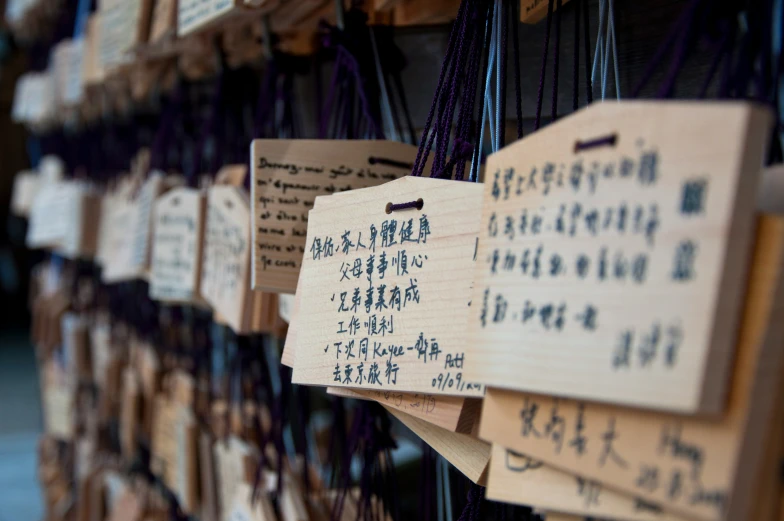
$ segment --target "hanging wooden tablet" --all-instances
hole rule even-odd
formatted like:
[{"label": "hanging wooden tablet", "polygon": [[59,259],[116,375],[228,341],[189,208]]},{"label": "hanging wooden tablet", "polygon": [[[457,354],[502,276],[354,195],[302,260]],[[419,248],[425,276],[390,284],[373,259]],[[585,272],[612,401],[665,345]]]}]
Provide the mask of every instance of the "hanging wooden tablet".
[{"label": "hanging wooden tablet", "polygon": [[176,0],[156,0],[154,4],[149,39],[149,43],[153,44],[168,39],[172,38],[176,35],[177,25],[177,10],[178,8]]},{"label": "hanging wooden tablet", "polygon": [[75,188],[69,189],[67,195],[68,199],[67,208],[63,216],[66,232],[57,245],[56,251],[67,258],[74,259],[91,259],[96,255],[99,230],[99,222],[101,211],[101,199],[92,189],[78,183]]},{"label": "hanging wooden tablet", "polygon": [[[479,222],[482,185],[408,176],[381,186],[338,195],[341,206],[311,211],[299,294],[301,298],[297,320],[309,326],[298,328],[293,383],[338,386],[451,395],[482,396],[484,387],[464,377],[463,370],[469,359],[465,354],[466,331]],[[390,205],[411,202],[416,206],[405,210],[387,212]]]},{"label": "hanging wooden tablet", "polygon": [[626,495],[606,487],[598,481],[587,479],[555,469],[541,462],[508,450],[497,444],[493,444],[487,484],[487,499],[532,507],[538,510],[550,511],[551,510],[598,519],[617,519],[627,521],[682,521],[684,518],[662,510],[659,506],[639,498]]},{"label": "hanging wooden tablet", "polygon": [[53,56],[55,64],[54,66],[58,96],[59,105],[63,107],[73,107],[81,101],[83,93],[83,79],[82,74],[84,54],[84,41],[82,37],[77,39],[65,39],[56,46]]},{"label": "hanging wooden tablet", "polygon": [[[133,225],[131,246],[129,250],[130,255],[127,261],[127,271],[140,278],[146,275],[151,263],[151,249],[153,229],[153,212],[155,201],[170,188],[179,185],[182,179],[174,176],[165,177],[161,171],[153,171],[143,183],[131,202],[134,214],[132,218]],[[134,168],[138,171],[146,172],[149,164],[149,153],[146,149],[137,155],[138,165]]]},{"label": "hanging wooden tablet", "polygon": [[253,499],[253,490],[251,486],[246,483],[238,483],[228,508],[227,521],[276,521],[277,519],[273,506],[263,493]]},{"label": "hanging wooden tablet", "polygon": [[73,439],[74,433],[75,381],[64,371],[53,362],[49,362],[43,368],[42,378],[44,427],[47,434],[60,440],[67,441]]},{"label": "hanging wooden tablet", "polygon": [[68,234],[68,218],[73,207],[72,201],[77,197],[79,188],[74,183],[59,182],[55,183],[48,183],[39,190],[33,202],[30,213],[30,218],[26,241],[26,245],[30,248],[52,248],[60,245]]},{"label": "hanging wooden tablet", "polygon": [[726,401],[726,389],[746,277],[756,194],[763,151],[768,142],[770,114],[758,106],[740,103],[625,102],[592,105],[490,156],[483,211],[469,337],[472,363],[465,376],[473,381],[490,382],[499,387],[682,412],[720,413]]},{"label": "hanging wooden tablet", "polygon": [[84,40],[84,53],[82,73],[82,82],[86,88],[99,84],[104,80],[106,73],[99,59],[100,32],[101,28],[101,18],[97,12],[89,16],[85,27]]},{"label": "hanging wooden tablet", "polygon": [[34,200],[42,184],[39,175],[33,171],[20,171],[14,178],[14,183],[11,201],[11,211],[14,215],[25,217],[29,216]]},{"label": "hanging wooden tablet", "polygon": [[335,387],[327,387],[327,393],[332,395],[355,399],[374,400],[390,408],[398,410],[452,432],[467,434],[478,432],[478,425],[481,412],[481,399],[414,393],[403,393],[388,391],[363,390]]},{"label": "hanging wooden tablet", "polygon": [[200,428],[199,437],[199,470],[200,484],[201,506],[200,519],[211,519],[220,520],[220,513],[218,499],[216,470],[213,449],[213,438],[210,433]]},{"label": "hanging wooden tablet", "polygon": [[230,519],[232,501],[236,490],[244,483],[248,482],[248,469],[253,466],[257,456],[254,448],[235,436],[230,436],[227,441],[223,440],[216,441],[214,445],[215,463],[217,474],[219,503],[221,510],[221,520],[226,521]]},{"label": "hanging wooden tablet", "polygon": [[424,441],[474,483],[485,486],[487,478],[487,471],[490,458],[491,445],[473,436],[448,431],[432,424],[385,405],[385,408]]},{"label": "hanging wooden tablet", "polygon": [[119,435],[121,451],[123,456],[126,460],[130,461],[135,455],[142,401],[142,397],[138,375],[135,369],[131,367],[124,368],[122,379],[122,399],[120,403],[121,410]]},{"label": "hanging wooden tablet", "polygon": [[245,190],[234,186],[214,186],[208,190],[207,201],[207,214],[201,286],[201,292],[205,299],[213,308],[236,333],[247,333],[251,327],[247,314],[253,296],[250,289],[250,206],[248,194]]},{"label": "hanging wooden tablet", "polygon": [[[527,24],[535,24],[547,17],[548,9],[548,0],[520,0],[520,21]],[[558,9],[557,2],[553,1],[553,12]],[[570,0],[561,0],[561,4],[565,4]]]},{"label": "hanging wooden tablet", "polygon": [[107,70],[129,64],[132,57],[131,53],[137,46],[146,42],[149,35],[150,21],[152,10],[152,0],[106,0],[101,3],[98,12],[100,19],[98,58],[101,67]]},{"label": "hanging wooden tablet", "polygon": [[242,4],[242,0],[178,0],[177,27],[177,35],[181,38],[198,30],[202,30],[209,26],[224,20],[231,15],[236,15]]},{"label": "hanging wooden tablet", "polygon": [[253,217],[253,288],[285,293],[294,293],[305,247],[308,214],[317,196],[377,185],[409,174],[417,152],[417,147],[390,141],[349,140],[271,140],[253,140],[251,155],[254,179],[250,186]]},{"label": "hanging wooden tablet", "polygon": [[203,239],[204,233],[205,199],[203,192],[190,188],[177,188],[168,192],[158,199],[155,204],[150,286],[150,296],[154,299],[169,302],[196,302],[200,300],[200,289]]},{"label": "hanging wooden tablet", "polygon": [[777,311],[784,303],[782,277],[784,262],[784,219],[764,215],[759,221],[738,342],[738,350],[727,410],[719,420],[628,409],[599,404],[496,389],[489,389],[483,404],[480,437],[540,460],[559,468],[656,503],[676,514],[704,520],[742,519],[748,511],[754,473],[760,461],[763,435],[769,420],[781,362],[784,328]]}]

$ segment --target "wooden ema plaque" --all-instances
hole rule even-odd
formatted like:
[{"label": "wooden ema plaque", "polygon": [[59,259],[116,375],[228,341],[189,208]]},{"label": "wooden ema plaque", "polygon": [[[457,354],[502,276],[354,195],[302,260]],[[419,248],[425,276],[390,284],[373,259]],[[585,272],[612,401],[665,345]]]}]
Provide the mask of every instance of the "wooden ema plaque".
[{"label": "wooden ema plaque", "polygon": [[571,473],[602,482],[607,486],[658,504],[676,514],[707,521],[743,519],[748,511],[754,473],[760,461],[766,422],[770,419],[777,382],[781,370],[784,324],[780,319],[780,310],[784,304],[782,269],[784,265],[784,219],[764,215],[759,222],[739,336],[737,353],[727,409],[719,419],[710,419],[637,410],[490,388],[484,400],[480,433],[483,438]]},{"label": "wooden ema plaque", "polygon": [[[547,0],[520,0],[520,21],[527,24],[535,24],[547,17],[549,1]],[[557,2],[553,2],[553,12],[557,11]],[[562,5],[567,3],[570,0],[562,0]]]},{"label": "wooden ema plaque", "polygon": [[491,445],[471,435],[451,432],[396,409],[384,405],[388,412],[393,415],[474,483],[485,486],[487,479],[487,471],[490,458]]},{"label": "wooden ema plaque", "polygon": [[759,172],[769,133],[770,114],[751,104],[734,103],[624,102],[590,106],[490,156],[489,160],[473,297],[469,341],[472,363],[465,375],[470,379],[506,388],[687,413],[720,413],[726,401],[726,389],[746,277]]},{"label": "wooden ema plaque", "polygon": [[201,288],[204,298],[232,329],[239,334],[251,329],[246,311],[251,305],[252,292],[249,288],[250,268],[250,204],[247,191],[233,186],[214,186],[208,190],[207,205],[207,216]]},{"label": "wooden ema plaque", "polygon": [[[468,396],[482,396],[483,386],[464,378],[466,333],[464,327],[467,319],[478,230],[478,217],[482,187],[477,184],[408,176],[381,186],[339,194],[339,205],[311,211],[301,280],[298,294],[301,298],[297,321],[308,326],[297,329],[293,383]],[[422,207],[387,213],[388,205],[423,200]]]},{"label": "wooden ema plaque", "polygon": [[166,193],[156,201],[154,213],[154,226],[150,288],[150,296],[154,299],[169,302],[192,302],[200,300],[200,288],[205,208],[205,197],[200,190],[189,188],[177,188]]},{"label": "wooden ema plaque", "polygon": [[362,390],[337,387],[327,387],[327,394],[349,398],[376,401],[389,408],[403,412],[449,431],[465,434],[472,434],[478,427],[481,410],[481,399],[414,393],[404,393],[385,391]]},{"label": "wooden ema plaque", "polygon": [[685,518],[664,511],[657,505],[636,497],[629,496],[606,487],[596,480],[587,479],[556,469],[538,461],[506,449],[493,443],[487,485],[487,499],[532,507],[538,511],[555,511],[599,519],[616,519],[626,521],[681,521]]},{"label": "wooden ema plaque", "polygon": [[282,293],[294,293],[305,249],[305,241],[308,225],[308,211],[312,209],[316,196],[325,195],[378,185],[409,174],[418,149],[408,144],[387,141],[351,140],[271,140],[253,140],[251,156],[254,177],[251,187],[252,210],[254,215],[253,238],[254,250],[252,288]]},{"label": "wooden ema plaque", "polygon": [[178,8],[177,19],[178,20],[177,29],[178,37],[182,37],[217,22],[242,6],[242,0],[179,0],[177,3]]}]

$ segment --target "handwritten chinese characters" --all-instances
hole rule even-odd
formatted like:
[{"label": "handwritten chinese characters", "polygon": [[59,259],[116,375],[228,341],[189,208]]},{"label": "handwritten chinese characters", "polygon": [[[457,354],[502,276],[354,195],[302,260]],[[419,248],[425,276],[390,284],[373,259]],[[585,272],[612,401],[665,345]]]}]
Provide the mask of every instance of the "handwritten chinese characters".
[{"label": "handwritten chinese characters", "polygon": [[200,276],[205,207],[204,197],[199,190],[186,188],[179,188],[168,192],[156,201],[154,213],[155,224],[154,231],[151,267],[150,296],[155,299],[169,301],[192,301],[199,298]]},{"label": "handwritten chinese characters", "polygon": [[727,409],[720,418],[706,418],[653,412],[497,389],[488,389],[483,405],[480,437],[559,468],[659,504],[666,510],[697,519],[712,520],[747,518],[754,488],[753,476],[759,460],[777,383],[770,368],[778,368],[781,358],[780,340],[783,326],[776,313],[784,298],[780,269],[784,256],[784,220],[765,216],[759,220],[753,264],[739,337],[739,346]]},{"label": "handwritten chinese characters", "polygon": [[[255,140],[252,146],[254,176],[251,195],[254,215],[253,238],[255,251],[253,257],[253,288],[289,293],[295,293],[303,256],[306,252],[305,241],[308,229],[308,212],[313,209],[315,197],[383,184],[408,174],[417,151],[415,147],[401,143],[381,141],[279,140]],[[341,237],[335,236],[331,245],[333,249],[338,247]],[[317,246],[325,253],[330,245],[323,243]]]},{"label": "handwritten chinese characters", "polygon": [[[590,107],[489,157],[474,296],[478,304],[472,312],[470,355],[476,357],[468,376],[501,387],[684,412],[718,412],[723,404],[748,255],[760,154],[765,145],[767,113],[747,105],[633,103]],[[656,124],[640,126],[642,119]]]},{"label": "handwritten chinese characters", "polygon": [[[475,252],[481,189],[480,185],[407,177],[381,186],[339,195],[338,203],[311,211],[302,273],[297,296],[301,304],[296,321],[309,326],[298,329],[293,381],[299,383],[453,395],[481,396],[484,388],[464,375],[469,360],[465,352],[465,324],[469,307],[471,279]],[[385,208],[390,201],[402,201],[423,198],[425,207],[387,214]]]}]

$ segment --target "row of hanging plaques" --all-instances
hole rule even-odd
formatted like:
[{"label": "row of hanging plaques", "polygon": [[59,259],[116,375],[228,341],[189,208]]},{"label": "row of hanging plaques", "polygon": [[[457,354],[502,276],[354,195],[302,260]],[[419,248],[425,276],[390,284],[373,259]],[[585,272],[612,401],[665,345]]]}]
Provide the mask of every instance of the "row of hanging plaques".
[{"label": "row of hanging plaques", "polygon": [[238,333],[273,332],[278,311],[290,321],[282,361],[293,368],[293,383],[326,387],[331,394],[379,401],[475,482],[489,485],[488,497],[560,511],[542,490],[548,487],[574,499],[574,512],[625,519],[735,519],[747,512],[775,393],[780,359],[780,327],[772,316],[779,303],[783,223],[769,212],[777,203],[775,171],[763,172],[762,156],[770,134],[770,113],[750,103],[625,102],[592,105],[488,157],[481,184],[409,176],[417,148],[388,141],[258,140],[252,144],[250,195],[243,189],[244,167],[224,169],[221,182],[208,188],[184,187],[182,178],[146,173],[145,157],[139,157],[131,180],[101,198],[91,187],[59,178],[53,165],[18,178],[13,208],[30,216],[29,245],[50,247],[73,257],[96,257],[108,282],[148,277],[153,299],[209,307]]},{"label": "row of hanging plaques", "polygon": [[[769,212],[778,211],[777,170],[763,170],[763,158],[770,134],[770,114],[756,105],[737,103],[623,102],[592,105],[490,156],[480,184],[404,176],[415,158],[415,149],[385,142],[254,142],[252,199],[254,224],[253,288],[286,293],[291,318],[282,358],[296,384],[325,386],[331,394],[379,401],[473,480],[489,484],[488,497],[553,510],[624,519],[739,519],[748,509],[771,415],[780,363],[780,330],[772,314],[779,304],[783,222]],[[375,187],[362,183],[372,178],[387,180]]]}]

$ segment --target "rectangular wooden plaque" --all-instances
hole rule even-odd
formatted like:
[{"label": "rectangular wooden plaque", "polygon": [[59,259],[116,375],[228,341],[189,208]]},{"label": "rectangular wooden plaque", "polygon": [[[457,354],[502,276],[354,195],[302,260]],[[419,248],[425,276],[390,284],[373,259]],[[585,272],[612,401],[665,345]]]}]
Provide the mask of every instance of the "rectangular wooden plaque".
[{"label": "rectangular wooden plaque", "polygon": [[784,300],[782,277],[784,262],[784,219],[765,216],[759,220],[754,257],[739,337],[738,349],[727,411],[718,419],[713,419],[645,411],[498,389],[488,389],[483,406],[480,437],[562,469],[658,504],[676,514],[708,521],[744,519],[753,489],[755,473],[760,461],[764,435],[773,410],[773,400],[781,370],[784,327],[780,315]]},{"label": "rectangular wooden plaque", "polygon": [[[296,320],[303,326],[297,329],[293,383],[325,385],[450,395],[482,396],[484,387],[464,377],[463,370],[467,367],[465,322],[468,316],[482,187],[478,184],[408,176],[380,186],[341,194],[339,206],[313,210],[310,215],[300,288],[300,306]],[[422,207],[387,213],[388,204],[421,200]]]},{"label": "rectangular wooden plaque", "polygon": [[309,210],[313,208],[316,196],[324,195],[373,186],[399,178],[410,173],[417,151],[417,147],[390,141],[349,140],[271,140],[254,140],[252,145],[251,158],[254,178],[251,187],[252,210],[254,215],[253,238],[255,250],[253,256],[253,288],[284,293],[294,293],[305,247]]},{"label": "rectangular wooden plaque", "polygon": [[505,388],[681,412],[719,413],[726,402],[726,390],[746,277],[761,160],[768,141],[770,114],[758,106],[739,103],[633,102],[592,105],[488,157],[485,193],[469,336],[473,361],[466,375],[473,380]]}]

